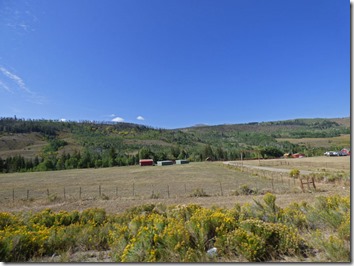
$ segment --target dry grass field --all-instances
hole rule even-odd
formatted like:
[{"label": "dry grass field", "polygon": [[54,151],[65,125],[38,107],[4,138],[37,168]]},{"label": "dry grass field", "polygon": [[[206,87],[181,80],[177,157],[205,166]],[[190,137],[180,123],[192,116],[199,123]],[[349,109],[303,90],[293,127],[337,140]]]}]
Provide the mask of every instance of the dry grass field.
[{"label": "dry grass field", "polygon": [[296,169],[311,171],[319,172],[324,171],[343,171],[349,173],[350,171],[350,156],[335,156],[331,157],[323,156],[319,156],[317,157],[291,158],[282,159],[260,160],[244,160],[243,163],[248,165],[265,166],[273,167],[274,168],[291,169],[298,168]]},{"label": "dry grass field", "polygon": [[26,158],[32,158],[39,154],[45,145],[47,144],[38,133],[29,133],[21,134],[13,134],[4,136],[0,136],[0,157],[5,158],[17,155],[21,155]]},{"label": "dry grass field", "polygon": [[335,146],[350,147],[350,134],[342,134],[341,136],[329,138],[278,138],[277,141],[289,141],[290,143],[309,146],[316,148],[317,147],[322,147],[327,148],[325,147]]},{"label": "dry grass field", "polygon": [[[309,193],[303,193],[300,189],[299,182],[285,175],[281,178],[264,177],[259,175],[243,172],[218,162],[203,162],[181,165],[144,167],[134,166],[93,169],[85,169],[44,172],[0,174],[0,211],[9,211],[14,212],[31,210],[36,212],[50,207],[53,211],[66,210],[82,210],[94,207],[104,208],[109,213],[120,212],[132,207],[150,203],[162,203],[168,205],[196,203],[206,207],[216,206],[228,208],[232,207],[237,203],[242,204],[248,202],[252,203],[254,199],[262,198],[264,192],[276,193],[278,205],[285,206],[293,201],[312,200],[319,195],[326,196],[336,194],[349,196],[350,188],[348,183],[318,183],[316,191]],[[350,157],[318,157],[317,158],[285,159],[290,164],[284,164],[285,160],[248,161],[243,163],[266,165],[279,168],[320,169],[328,168],[332,171],[350,171]],[[244,186],[259,192],[255,195],[238,195],[234,193]],[[207,195],[203,197],[195,197],[197,191],[202,191]]]}]

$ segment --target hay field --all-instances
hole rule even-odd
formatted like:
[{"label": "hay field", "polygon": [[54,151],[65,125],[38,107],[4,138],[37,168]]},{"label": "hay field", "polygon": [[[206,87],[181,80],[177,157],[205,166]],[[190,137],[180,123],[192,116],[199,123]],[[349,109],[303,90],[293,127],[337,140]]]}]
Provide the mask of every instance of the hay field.
[{"label": "hay field", "polygon": [[[293,201],[312,199],[317,196],[321,195],[325,196],[334,194],[349,195],[350,189],[342,184],[317,184],[318,190],[313,193],[302,193],[297,182],[288,177],[271,179],[238,171],[219,162],[202,162],[183,165],[161,166],[148,166],[144,167],[136,166],[118,167],[98,169],[84,169],[44,172],[0,174],[1,185],[0,190],[0,211],[11,211],[15,212],[27,210],[38,211],[49,208],[55,211],[64,210],[70,211],[96,207],[105,208],[107,212],[120,212],[132,207],[150,203],[162,203],[167,205],[196,203],[206,207],[216,206],[228,208],[232,207],[237,203],[253,202],[254,198],[262,198],[263,194],[253,195],[243,195],[235,196],[234,192],[244,185],[260,192],[271,192],[277,195],[279,204],[284,206]],[[206,193],[208,197],[193,197],[192,195],[197,189],[202,190]],[[335,160],[332,157],[327,159]]]},{"label": "hay field", "polygon": [[290,143],[309,146],[314,147],[320,147],[327,148],[333,146],[351,147],[350,146],[350,134],[343,134],[337,137],[325,138],[277,138],[277,141],[289,141]]},{"label": "hay field", "polygon": [[292,169],[296,168],[302,170],[313,171],[317,172],[326,171],[332,171],[334,172],[339,171],[343,171],[349,173],[350,171],[350,156],[335,156],[331,157],[323,156],[319,156],[315,157],[293,158],[276,159],[262,160],[244,160],[243,163],[248,165],[265,166],[273,167],[275,168]]}]

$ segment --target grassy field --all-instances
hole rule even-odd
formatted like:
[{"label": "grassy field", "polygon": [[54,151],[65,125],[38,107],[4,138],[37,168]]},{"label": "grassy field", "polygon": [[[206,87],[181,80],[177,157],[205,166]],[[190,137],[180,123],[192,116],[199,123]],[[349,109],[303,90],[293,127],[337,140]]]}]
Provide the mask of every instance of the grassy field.
[{"label": "grassy field", "polygon": [[295,168],[303,170],[314,171],[343,171],[349,173],[350,171],[350,156],[335,156],[331,157],[323,156],[319,156],[317,157],[291,158],[283,159],[261,160],[247,160],[243,161],[244,164],[262,166],[267,166],[277,168],[291,169]]},{"label": "grassy field", "polygon": [[[253,198],[261,198],[265,191],[277,194],[279,204],[285,206],[291,202],[302,200],[311,200],[320,195],[324,196],[336,194],[343,195],[349,195],[350,191],[348,184],[323,183],[317,184],[317,190],[312,193],[302,193],[298,182],[287,176],[280,178],[263,177],[259,175],[254,175],[228,167],[219,162],[203,162],[183,165],[145,167],[133,166],[96,169],[86,169],[44,172],[0,174],[1,183],[0,194],[0,211],[10,211],[14,212],[28,210],[39,211],[50,207],[53,211],[66,210],[82,210],[93,207],[100,207],[111,213],[120,212],[132,207],[148,203],[162,203],[167,205],[195,203],[207,207],[216,206],[229,208],[238,203],[253,202]],[[350,157],[318,157],[316,158],[287,159],[288,164],[284,164],[285,160],[244,161],[245,163],[266,165],[274,167],[287,168],[311,169],[316,168],[343,171],[350,171]],[[237,193],[243,186],[258,192],[254,195],[244,195]],[[197,198],[201,191],[206,195]]]},{"label": "grassy field", "polygon": [[309,146],[316,148],[321,147],[327,148],[325,147],[335,146],[350,147],[350,134],[342,134],[341,136],[329,138],[278,138],[277,141],[289,141],[290,143]]},{"label": "grassy field", "polygon": [[2,136],[0,134],[0,156],[4,159],[8,157],[17,155],[21,155],[27,159],[29,158],[33,158],[40,153],[43,148],[47,143],[38,133],[29,133],[21,134],[17,133],[19,134],[14,134]]}]

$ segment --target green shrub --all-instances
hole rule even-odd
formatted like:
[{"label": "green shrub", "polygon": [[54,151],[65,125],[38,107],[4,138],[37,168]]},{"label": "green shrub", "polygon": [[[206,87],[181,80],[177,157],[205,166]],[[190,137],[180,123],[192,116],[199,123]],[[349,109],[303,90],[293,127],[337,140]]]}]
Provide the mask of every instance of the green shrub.
[{"label": "green shrub", "polygon": [[78,211],[73,211],[69,213],[70,212],[64,211],[60,211],[56,214],[55,219],[55,224],[58,225],[62,225],[67,226],[71,224],[73,224],[79,221],[80,217],[80,215]]},{"label": "green shrub", "polygon": [[91,208],[83,211],[80,216],[80,222],[83,224],[92,223],[95,225],[101,225],[106,219],[106,212],[104,209],[98,208]]},{"label": "green shrub", "polygon": [[248,220],[240,222],[240,227],[261,237],[264,239],[267,246],[267,253],[277,257],[277,255],[282,254],[292,255],[299,250],[299,245],[302,240],[298,234],[297,230],[293,228],[290,228],[285,225],[278,223],[273,223],[263,222],[259,220],[253,219]]},{"label": "green shrub", "polygon": [[105,195],[107,194],[102,193],[101,198],[103,200],[109,200],[109,196]]},{"label": "green shrub", "polygon": [[196,188],[198,189],[196,189],[189,195],[192,197],[209,197],[209,195],[202,189]]},{"label": "green shrub", "polygon": [[67,250],[75,251],[77,246],[78,237],[82,228],[81,224],[75,223],[77,224],[71,224],[67,226],[60,226],[51,228],[50,233],[44,245],[45,245],[46,254],[49,255],[60,252],[69,251]]},{"label": "green shrub", "polygon": [[[283,256],[298,258],[300,262],[307,256],[316,256],[308,259],[314,261],[350,262],[351,217],[350,212],[350,197],[333,196],[316,198],[315,204],[301,203],[292,203],[283,209],[276,205],[276,196],[268,192],[261,201],[254,200],[254,204],[237,204],[234,208],[226,209],[215,207],[208,209],[195,204],[171,206],[149,204],[133,208],[123,213],[111,215],[107,215],[104,209],[91,208],[80,213],[76,211],[71,212],[61,211],[55,213],[48,209],[34,214],[25,212],[17,214],[0,213],[0,260],[6,262],[19,261],[23,262],[36,257],[51,256],[55,254],[67,254],[61,261],[70,260],[68,254],[79,251],[98,250],[96,251],[110,250],[112,260],[118,262],[214,262],[232,260],[258,262],[284,260]],[[207,254],[207,250],[213,247],[217,248],[217,254],[211,258]],[[306,241],[299,236],[299,229]]]},{"label": "green shrub", "polygon": [[15,225],[19,223],[19,222],[18,218],[14,215],[10,213],[2,212],[0,212],[0,230],[4,230],[4,228],[11,225]]},{"label": "green shrub", "polygon": [[324,251],[324,255],[327,261],[334,262],[351,262],[350,242],[342,239],[337,236],[332,234],[328,236],[324,235],[321,231],[317,230],[316,232],[312,234],[312,241],[313,245],[319,249]]},{"label": "green shrub", "polygon": [[156,199],[160,198],[160,194],[159,193],[155,193],[153,192],[150,197],[150,199]]},{"label": "green shrub", "polygon": [[300,174],[300,170],[298,169],[292,169],[289,174],[291,178],[292,177],[295,178],[299,178]]},{"label": "green shrub", "polygon": [[276,222],[281,218],[283,214],[283,210],[275,204],[276,198],[276,196],[270,193],[266,193],[263,198],[263,202],[254,199],[254,203],[256,203],[252,205],[250,204],[245,204],[241,207],[240,216],[243,220],[250,218],[255,218],[268,222]]},{"label": "green shrub", "polygon": [[300,230],[306,229],[310,228],[306,217],[306,211],[307,207],[306,203],[299,203],[301,204],[296,203],[292,203],[283,209],[283,214],[281,218],[281,222],[286,224],[287,225],[292,226]]},{"label": "green shrub", "polygon": [[29,230],[26,226],[22,225],[12,227],[12,226],[0,231],[0,260],[6,262],[16,262],[25,261],[34,256],[40,256],[45,253],[45,242],[48,237],[49,232],[47,227],[43,226],[36,226],[33,230]]},{"label": "green shrub", "polygon": [[46,209],[41,212],[34,214],[32,218],[31,217],[31,222],[34,224],[43,225],[47,227],[51,227],[54,225],[56,216],[50,209]]},{"label": "green shrub", "polygon": [[243,195],[247,195],[258,194],[256,190],[251,189],[248,185],[242,185],[240,189],[240,194]]},{"label": "green shrub", "polygon": [[266,255],[266,247],[265,240],[261,237],[251,232],[247,232],[246,230],[240,228],[235,230],[232,234],[229,234],[229,242],[232,250],[236,250],[236,254],[239,254],[245,258],[250,262],[263,261]]}]

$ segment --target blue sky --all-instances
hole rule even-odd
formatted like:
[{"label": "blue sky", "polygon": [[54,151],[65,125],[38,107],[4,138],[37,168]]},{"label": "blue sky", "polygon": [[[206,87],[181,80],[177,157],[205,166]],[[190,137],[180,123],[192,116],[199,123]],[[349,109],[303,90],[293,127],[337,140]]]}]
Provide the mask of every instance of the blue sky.
[{"label": "blue sky", "polygon": [[202,124],[212,125],[283,120],[297,118],[330,118],[350,116],[350,2],[342,0],[300,0],[294,1],[272,0],[45,0],[0,0],[0,116],[33,119],[55,119],[130,122],[162,128],[178,128]]}]

